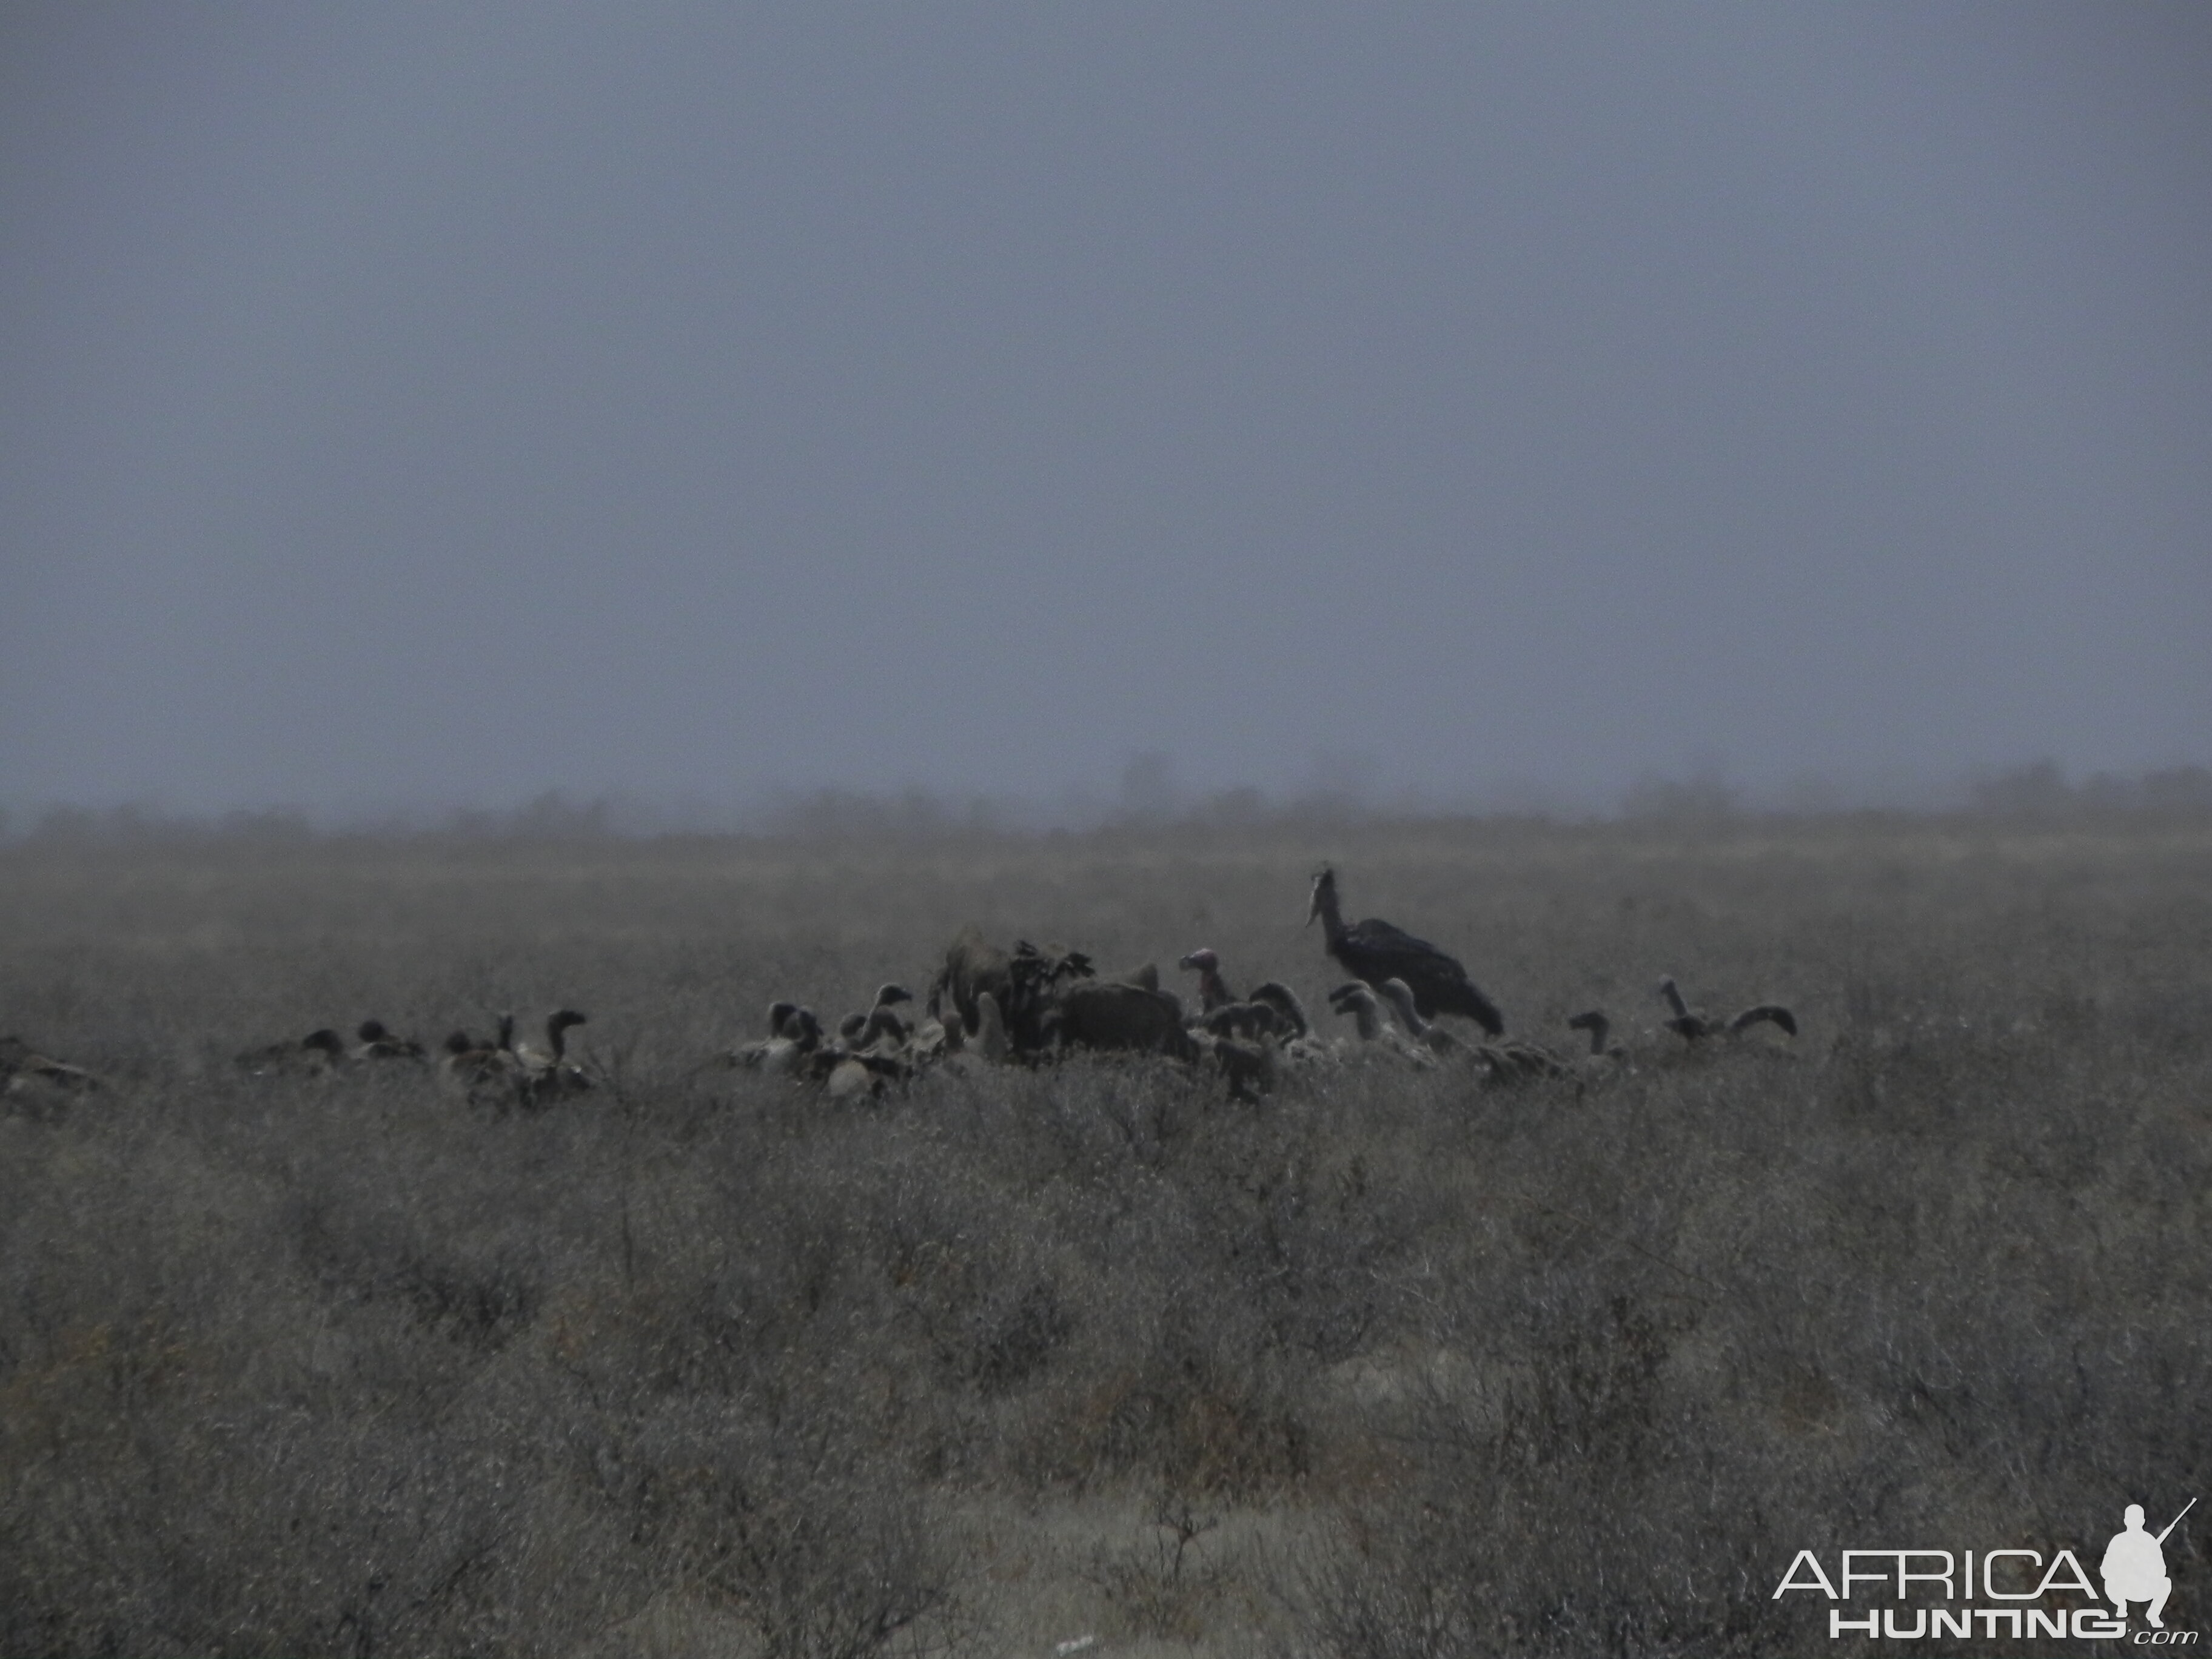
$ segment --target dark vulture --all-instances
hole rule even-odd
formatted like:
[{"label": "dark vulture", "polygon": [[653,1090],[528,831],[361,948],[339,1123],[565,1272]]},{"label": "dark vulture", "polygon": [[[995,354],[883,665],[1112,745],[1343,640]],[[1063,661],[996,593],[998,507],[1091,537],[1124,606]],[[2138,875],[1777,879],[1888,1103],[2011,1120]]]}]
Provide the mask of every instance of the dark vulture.
[{"label": "dark vulture", "polygon": [[1060,988],[1045,1026],[1058,1047],[1158,1054],[1188,1061],[1199,1058],[1199,1044],[1185,1028],[1181,1002],[1170,994],[1091,978]]},{"label": "dark vulture", "polygon": [[1394,977],[1405,981],[1423,1018],[1453,1013],[1472,1019],[1491,1036],[1501,1035],[1504,1024],[1499,1009],[1471,981],[1462,965],[1449,954],[1387,922],[1371,919],[1347,926],[1342,920],[1334,872],[1325,866],[1315,879],[1307,925],[1317,917],[1324,922],[1328,952],[1357,978],[1378,990]]}]

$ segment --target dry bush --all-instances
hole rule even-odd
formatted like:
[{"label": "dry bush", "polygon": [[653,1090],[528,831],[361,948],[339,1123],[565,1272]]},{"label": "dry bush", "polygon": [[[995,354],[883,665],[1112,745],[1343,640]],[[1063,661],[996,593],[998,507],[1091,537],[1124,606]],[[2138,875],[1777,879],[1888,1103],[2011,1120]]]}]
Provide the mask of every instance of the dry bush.
[{"label": "dry bush", "polygon": [[[1808,1615],[1769,1595],[1793,1552],[1887,1540],[2082,1541],[2212,1458],[2203,1396],[2212,836],[2172,822],[2086,830],[1820,820],[1799,825],[1338,828],[1322,847],[1291,827],[814,848],[755,842],[23,847],[0,853],[4,1024],[113,1085],[49,1116],[0,1113],[0,1652],[614,1652],[635,1639],[832,1656],[1033,1643],[1023,1611],[1052,1579],[1109,1603],[1112,1631],[1224,1652],[1240,1627],[1314,1655],[1767,1653],[1807,1637]],[[1337,860],[1355,913],[1389,915],[1462,951],[1522,1032],[1567,1047],[1566,1015],[1602,1002],[1640,1058],[1597,1086],[1482,1090],[1467,1072],[1346,1066],[1249,1105],[1161,1060],[1012,1069],[847,1106],[705,1062],[790,994],[834,1016],[891,976],[920,988],[957,927],[1077,943],[1109,964],[1218,949],[1234,982],[1284,978],[1318,1012],[1337,973],[1297,922],[1316,854]],[[320,1084],[241,1077],[234,1052],[371,1013],[424,1037],[568,1002],[604,1086],[532,1117],[473,1112],[406,1068]],[[1653,1025],[1662,971],[1710,1007],[1790,1001],[1805,1032],[1690,1055]],[[1095,1538],[986,1563],[956,1516],[1016,1517],[1047,1501],[1102,1516]],[[2202,1563],[2185,1529],[2169,1544],[2184,1625]]]}]

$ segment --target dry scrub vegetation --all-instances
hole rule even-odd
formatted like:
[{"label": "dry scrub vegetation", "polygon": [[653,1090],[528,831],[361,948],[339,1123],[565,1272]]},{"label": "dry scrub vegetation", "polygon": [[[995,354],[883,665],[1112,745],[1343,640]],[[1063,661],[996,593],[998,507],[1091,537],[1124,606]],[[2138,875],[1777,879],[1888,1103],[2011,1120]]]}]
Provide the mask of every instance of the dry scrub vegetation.
[{"label": "dry scrub vegetation", "polygon": [[[2169,1515],[2212,1468],[2207,1180],[2212,1112],[2212,827],[2142,820],[2060,831],[1975,821],[1833,820],[1705,830],[1483,823],[802,845],[769,841],[21,847],[0,853],[0,1024],[114,1083],[61,1114],[0,1116],[0,1651],[10,1655],[1035,1654],[1088,1634],[1092,1651],[1311,1655],[1766,1654],[1826,1638],[1823,1606],[1769,1595],[1798,1547],[2100,1544],[2129,1501]],[[1212,945],[1237,979],[1285,978],[1318,1011],[1336,974],[1300,921],[1318,856],[1342,870],[1351,913],[1393,918],[1461,954],[1521,1034],[1567,1047],[1566,1015],[1594,1003],[1648,1026],[1662,971],[1711,1006],[1786,1000],[1804,1035],[1693,1060],[1653,1055],[1607,1088],[1481,1091],[1462,1073],[1346,1067],[1248,1107],[1160,1062],[1010,1070],[849,1106],[698,1062],[758,1029],[775,995],[842,1012],[889,975],[919,986],[957,926],[1082,946],[1107,972]],[[295,1081],[240,1076],[239,1049],[374,1014],[419,1037],[570,1003],[605,1086],[539,1116],[473,1115],[416,1074]],[[2212,1571],[2191,1528],[2169,1542],[2177,1626],[2198,1624]]]}]

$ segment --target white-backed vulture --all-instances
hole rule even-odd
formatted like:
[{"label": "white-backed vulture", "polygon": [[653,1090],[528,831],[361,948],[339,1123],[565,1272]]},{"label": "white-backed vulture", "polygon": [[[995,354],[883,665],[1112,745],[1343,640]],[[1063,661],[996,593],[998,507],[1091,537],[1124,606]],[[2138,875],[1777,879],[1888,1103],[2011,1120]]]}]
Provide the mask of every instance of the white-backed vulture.
[{"label": "white-backed vulture", "polygon": [[349,1054],[343,1039],[335,1029],[319,1028],[297,1042],[279,1043],[237,1055],[235,1063],[252,1076],[326,1077],[333,1074],[349,1062]]},{"label": "white-backed vulture", "polygon": [[972,1048],[983,1060],[994,1064],[1003,1062],[1011,1057],[1012,1048],[1002,1012],[995,995],[988,989],[976,993],[977,1024]]},{"label": "white-backed vulture", "polygon": [[1737,1036],[1754,1024],[1771,1023],[1794,1038],[1799,1028],[1791,1010],[1777,1004],[1756,1004],[1724,1021],[1689,1008],[1672,976],[1662,978],[1657,988],[1671,1010],[1672,1017],[1664,1022],[1665,1027],[1693,1045],[1711,1036]]},{"label": "white-backed vulture", "polygon": [[1378,988],[1395,1009],[1406,1030],[1440,1055],[1471,1060],[1482,1067],[1494,1084],[1513,1084],[1541,1078],[1559,1078],[1571,1075],[1571,1069],[1559,1057],[1540,1045],[1518,1039],[1500,1038],[1492,1042],[1468,1045],[1419,1015],[1411,988],[1395,977]]},{"label": "white-backed vulture", "polygon": [[897,1012],[896,1004],[913,1002],[913,994],[901,985],[892,981],[880,986],[872,1007],[860,1018],[860,1024],[850,1038],[853,1047],[860,1048],[877,1044],[887,1036],[897,1044],[903,1044],[912,1034],[913,1024]]},{"label": "white-backed vulture", "polygon": [[37,1116],[42,1104],[64,1105],[71,1098],[102,1091],[106,1086],[103,1080],[86,1068],[54,1059],[34,1049],[18,1036],[0,1037],[0,1092],[22,1103],[27,1114]]},{"label": "white-backed vulture", "polygon": [[1589,1048],[1583,1059],[1616,1067],[1626,1065],[1630,1056],[1623,1045],[1609,1041],[1610,1021],[1601,1010],[1592,1009],[1572,1017],[1566,1022],[1570,1029],[1588,1032]]},{"label": "white-backed vulture", "polygon": [[811,1010],[788,1000],[779,1000],[769,1009],[769,1036],[759,1042],[742,1045],[726,1054],[727,1064],[749,1069],[757,1069],[772,1075],[792,1076],[800,1073],[821,1045],[822,1035],[818,1021]]},{"label": "white-backed vulture", "polygon": [[1340,1015],[1353,1018],[1358,1040],[1368,1042],[1382,1041],[1387,1026],[1381,1006],[1370,988],[1356,981],[1335,988],[1328,996],[1331,1007]]},{"label": "white-backed vulture", "polygon": [[863,1056],[849,1055],[835,1063],[824,1081],[824,1094],[831,1100],[840,1100],[881,1095],[893,1077]]},{"label": "white-backed vulture", "polygon": [[763,1068],[781,1043],[787,1048],[790,1042],[785,1032],[786,1021],[798,1012],[799,1005],[781,999],[770,1005],[767,1016],[768,1035],[763,1038],[738,1045],[718,1054],[710,1063],[749,1069]]},{"label": "white-backed vulture", "polygon": [[493,1107],[503,1113],[519,1103],[522,1097],[523,1073],[520,1062],[511,1049],[495,1042],[479,1043],[464,1030],[456,1030],[446,1039],[435,1066],[441,1084],[474,1105]]},{"label": "white-backed vulture", "polygon": [[547,1048],[542,1050],[527,1044],[514,1051],[522,1068],[522,1094],[527,1103],[544,1104],[566,1095],[587,1091],[592,1087],[590,1079],[580,1067],[567,1059],[566,1034],[571,1028],[588,1023],[586,1015],[575,1010],[563,1007],[548,1016],[545,1025]]},{"label": "white-backed vulture", "polygon": [[1434,1052],[1425,1044],[1418,1043],[1400,1031],[1387,1016],[1373,988],[1360,981],[1352,981],[1333,989],[1329,996],[1330,1006],[1340,1015],[1353,1018],[1359,1041],[1355,1052],[1393,1056],[1419,1066],[1431,1066],[1437,1062]]},{"label": "white-backed vulture", "polygon": [[362,1022],[356,1031],[359,1044],[351,1050],[349,1058],[356,1062],[399,1060],[420,1061],[427,1057],[422,1044],[394,1035],[379,1020],[372,1018]]}]

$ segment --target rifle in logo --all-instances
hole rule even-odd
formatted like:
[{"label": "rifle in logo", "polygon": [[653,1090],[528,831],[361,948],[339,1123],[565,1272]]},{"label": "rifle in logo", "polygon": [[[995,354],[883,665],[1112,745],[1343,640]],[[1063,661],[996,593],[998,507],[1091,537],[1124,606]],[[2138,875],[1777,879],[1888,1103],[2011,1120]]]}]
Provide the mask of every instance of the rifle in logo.
[{"label": "rifle in logo", "polygon": [[2167,1527],[2156,1535],[2156,1541],[2162,1545],[2165,1540],[2194,1505],[2197,1499],[2194,1496]]}]

